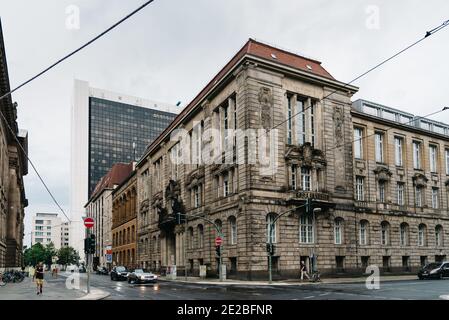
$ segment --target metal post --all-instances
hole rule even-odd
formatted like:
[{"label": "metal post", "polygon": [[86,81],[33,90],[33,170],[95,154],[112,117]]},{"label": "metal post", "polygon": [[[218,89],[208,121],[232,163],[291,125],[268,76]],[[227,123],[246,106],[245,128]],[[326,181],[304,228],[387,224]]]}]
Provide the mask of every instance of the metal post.
[{"label": "metal post", "polygon": [[[86,259],[87,283],[87,292],[89,295],[90,291],[90,266],[91,254],[88,252],[90,252],[90,248],[87,248],[88,253],[86,253]],[[90,238],[90,229],[88,229],[87,232],[87,238]]]},{"label": "metal post", "polygon": [[188,240],[187,237],[187,215],[185,218],[184,238],[183,251],[184,258],[185,274],[185,279],[187,282],[187,261],[186,248]]}]

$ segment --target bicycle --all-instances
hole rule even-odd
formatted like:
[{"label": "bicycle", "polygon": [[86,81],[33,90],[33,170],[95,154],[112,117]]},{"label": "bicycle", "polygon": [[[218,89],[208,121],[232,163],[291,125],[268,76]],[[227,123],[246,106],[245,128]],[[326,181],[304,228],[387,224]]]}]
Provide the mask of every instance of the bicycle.
[{"label": "bicycle", "polygon": [[311,279],[312,282],[321,282],[320,274],[319,271],[314,271],[316,272],[313,272]]}]

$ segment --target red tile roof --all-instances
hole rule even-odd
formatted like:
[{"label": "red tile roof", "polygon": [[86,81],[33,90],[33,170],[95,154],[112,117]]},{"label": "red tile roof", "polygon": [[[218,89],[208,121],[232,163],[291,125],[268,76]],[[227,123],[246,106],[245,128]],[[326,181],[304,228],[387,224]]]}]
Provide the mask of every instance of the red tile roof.
[{"label": "red tile roof", "polygon": [[[148,147],[142,159],[147,155],[147,152],[160,143],[164,138],[165,134],[171,131],[178,125],[180,120],[196,106],[214,86],[220,80],[245,56],[252,56],[263,59],[303,71],[335,81],[335,79],[321,66],[321,62],[308,58],[303,57],[297,54],[293,53],[262,43],[250,38],[240,50],[236,54],[219,72],[182,111],[171,123]],[[270,55],[274,54],[275,58]]]},{"label": "red tile roof", "polygon": [[104,190],[109,188],[109,189],[114,187],[114,185],[119,185],[130,175],[133,170],[133,163],[125,164],[127,163],[115,163],[112,167],[107,174],[103,176],[97,184],[92,194],[90,199],[96,198],[94,197],[99,194]]}]

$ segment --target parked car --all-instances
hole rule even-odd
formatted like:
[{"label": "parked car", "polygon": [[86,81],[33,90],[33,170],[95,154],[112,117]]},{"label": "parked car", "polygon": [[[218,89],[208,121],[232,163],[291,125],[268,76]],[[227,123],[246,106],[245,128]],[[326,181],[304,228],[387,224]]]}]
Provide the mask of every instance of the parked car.
[{"label": "parked car", "polygon": [[116,281],[123,280],[127,280],[128,274],[128,270],[123,266],[117,266],[113,268],[110,273],[111,280]]},{"label": "parked car", "polygon": [[80,265],[78,269],[78,272],[81,273],[86,273],[87,271],[84,265]]},{"label": "parked car", "polygon": [[441,279],[445,277],[449,277],[449,262],[434,262],[436,263],[431,263],[424,266],[418,273],[418,277],[420,280],[427,279]]},{"label": "parked car", "polygon": [[74,265],[69,265],[66,267],[66,271],[69,272],[78,272],[79,269],[78,266]]},{"label": "parked car", "polygon": [[109,275],[109,272],[107,268],[105,267],[98,267],[97,271],[96,272],[97,274],[102,275]]},{"label": "parked car", "polygon": [[142,269],[135,269],[133,272],[129,273],[128,278],[128,283],[135,284],[149,283],[153,283],[157,282],[157,276],[150,272],[146,272]]}]

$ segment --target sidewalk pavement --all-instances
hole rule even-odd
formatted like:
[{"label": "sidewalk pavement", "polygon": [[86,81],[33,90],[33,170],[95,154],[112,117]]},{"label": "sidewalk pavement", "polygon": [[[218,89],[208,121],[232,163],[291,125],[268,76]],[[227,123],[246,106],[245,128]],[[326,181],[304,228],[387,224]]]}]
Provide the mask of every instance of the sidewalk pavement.
[{"label": "sidewalk pavement", "polygon": [[[58,278],[52,278],[51,274],[47,273],[44,278],[43,293],[42,295],[37,295],[36,283],[31,279],[33,278],[26,277],[22,283],[7,283],[4,287],[0,287],[0,300],[99,300],[107,297],[111,294],[109,293],[91,286],[91,292],[87,294],[85,284],[80,284],[79,289],[68,289],[66,285],[67,278],[73,274],[69,274],[63,273],[58,275]],[[80,282],[84,282],[83,277],[80,277]]]},{"label": "sidewalk pavement", "polygon": [[9,283],[2,287],[0,287],[0,300],[74,300],[84,296],[86,294],[79,290],[70,290],[65,287],[65,278],[51,279],[51,276],[46,275],[43,286],[43,295],[36,295],[37,290],[35,281],[33,282],[32,278],[26,277],[22,283]]},{"label": "sidewalk pavement", "polygon": [[[178,276],[176,280],[170,279],[164,276],[159,277],[159,281],[170,281],[184,283],[202,284],[206,285],[237,286],[288,286],[309,285],[332,284],[355,283],[365,283],[367,277],[347,278],[325,278],[318,282],[314,283],[307,280],[302,281],[298,279],[279,281],[274,281],[270,284],[266,281],[251,281],[228,279],[221,281],[218,279],[202,279],[198,277],[187,277],[186,281],[184,276]],[[380,276],[380,282],[391,281],[396,281],[417,280],[417,275],[400,275],[398,276]]]}]

